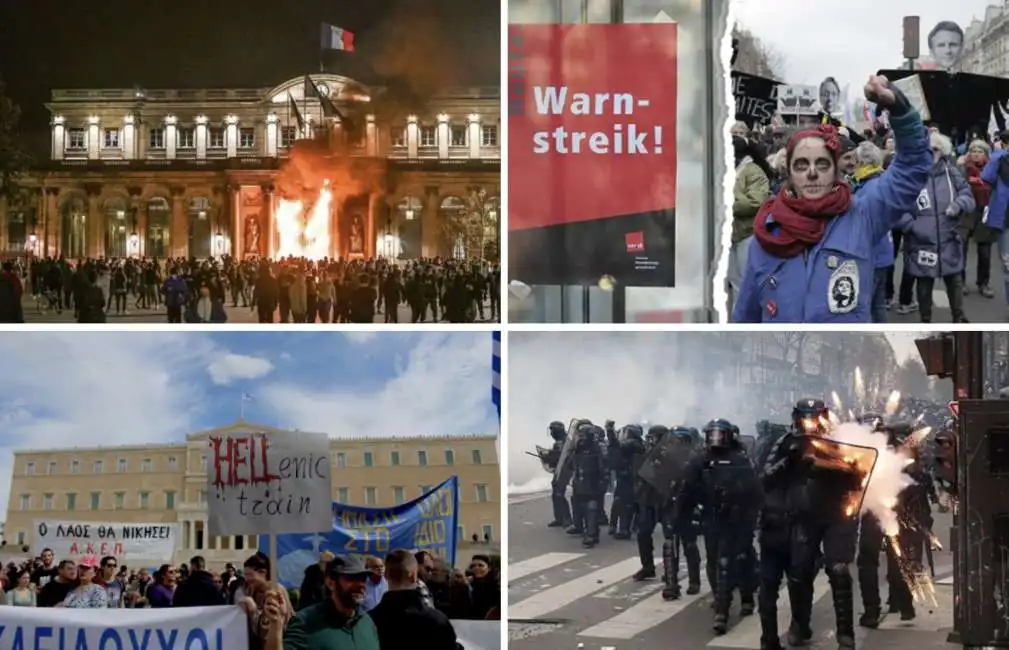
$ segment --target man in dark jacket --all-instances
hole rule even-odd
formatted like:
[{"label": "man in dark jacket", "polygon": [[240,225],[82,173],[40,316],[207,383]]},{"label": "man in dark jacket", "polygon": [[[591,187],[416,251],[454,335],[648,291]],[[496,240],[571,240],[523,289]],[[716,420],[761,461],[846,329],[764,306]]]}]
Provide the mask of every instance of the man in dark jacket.
[{"label": "man in dark jacket", "polygon": [[382,650],[411,650],[417,647],[418,639],[423,639],[423,646],[429,650],[455,650],[463,648],[458,642],[455,631],[447,617],[438,610],[424,605],[418,586],[418,563],[414,555],[404,550],[395,550],[386,558],[386,577],[388,589],[378,606],[369,613],[376,625]]},{"label": "man in dark jacket", "polygon": [[172,602],[172,607],[194,607],[224,605],[225,603],[223,595],[219,587],[215,585],[213,575],[206,570],[206,560],[201,556],[194,556],[190,561],[190,572],[188,578],[181,582],[176,589]]},{"label": "man in dark jacket", "polygon": [[320,553],[319,562],[306,568],[300,590],[300,596],[297,609],[301,610],[316,603],[325,601],[328,597],[325,581],[325,576],[328,563],[333,559],[333,554],[327,551]]}]

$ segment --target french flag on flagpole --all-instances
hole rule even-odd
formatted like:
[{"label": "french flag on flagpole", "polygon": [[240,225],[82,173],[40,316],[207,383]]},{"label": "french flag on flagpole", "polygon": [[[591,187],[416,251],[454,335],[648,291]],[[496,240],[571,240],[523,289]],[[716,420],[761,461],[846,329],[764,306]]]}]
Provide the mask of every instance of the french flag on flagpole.
[{"label": "french flag on flagpole", "polygon": [[497,410],[499,421],[501,413],[501,394],[500,385],[501,366],[500,362],[501,344],[501,334],[499,330],[492,332],[492,387],[491,391],[492,395],[492,400]]},{"label": "french flag on flagpole", "polygon": [[324,50],[333,50],[350,52],[354,52],[354,33],[349,31],[327,23],[322,23],[321,28],[321,48]]}]

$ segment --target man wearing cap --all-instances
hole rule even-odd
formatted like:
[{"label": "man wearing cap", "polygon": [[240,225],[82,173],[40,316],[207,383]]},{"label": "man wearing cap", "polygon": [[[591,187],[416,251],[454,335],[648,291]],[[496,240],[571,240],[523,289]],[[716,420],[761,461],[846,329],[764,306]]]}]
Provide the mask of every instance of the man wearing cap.
[{"label": "man wearing cap", "polygon": [[377,629],[372,619],[362,611],[369,571],[357,558],[339,556],[330,561],[327,567],[325,582],[330,594],[328,599],[303,609],[292,619],[285,630],[283,626],[284,617],[278,594],[269,594],[264,608],[268,627],[265,636],[266,641],[264,650],[381,650]]}]

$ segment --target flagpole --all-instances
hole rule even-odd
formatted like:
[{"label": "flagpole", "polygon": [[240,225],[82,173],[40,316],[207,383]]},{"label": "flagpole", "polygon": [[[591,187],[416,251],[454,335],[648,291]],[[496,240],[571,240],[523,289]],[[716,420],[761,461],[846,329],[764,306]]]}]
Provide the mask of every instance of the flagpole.
[{"label": "flagpole", "polygon": [[[304,88],[305,84],[303,82],[303,114],[307,123],[307,118],[309,115],[307,111],[307,88]],[[306,136],[311,140],[313,136],[313,133],[309,132]],[[306,75],[307,80],[311,81],[310,75]],[[311,129],[311,125],[309,122],[307,125],[309,129]]]},{"label": "flagpole", "polygon": [[240,421],[244,421],[245,403],[246,402],[244,392],[240,397]]}]

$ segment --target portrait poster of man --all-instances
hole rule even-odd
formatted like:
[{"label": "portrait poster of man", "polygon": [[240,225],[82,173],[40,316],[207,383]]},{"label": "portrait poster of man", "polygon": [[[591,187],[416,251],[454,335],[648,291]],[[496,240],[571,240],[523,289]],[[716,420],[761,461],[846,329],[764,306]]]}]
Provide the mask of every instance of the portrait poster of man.
[{"label": "portrait poster of man", "polygon": [[840,85],[834,77],[827,77],[820,83],[818,94],[821,110],[828,115],[834,116],[843,113],[841,96],[842,94]]},{"label": "portrait poster of man", "polygon": [[928,35],[927,42],[930,54],[939,69],[947,72],[953,70],[962,58],[964,42],[964,31],[958,24],[952,21],[945,20],[938,23],[932,28]]}]

